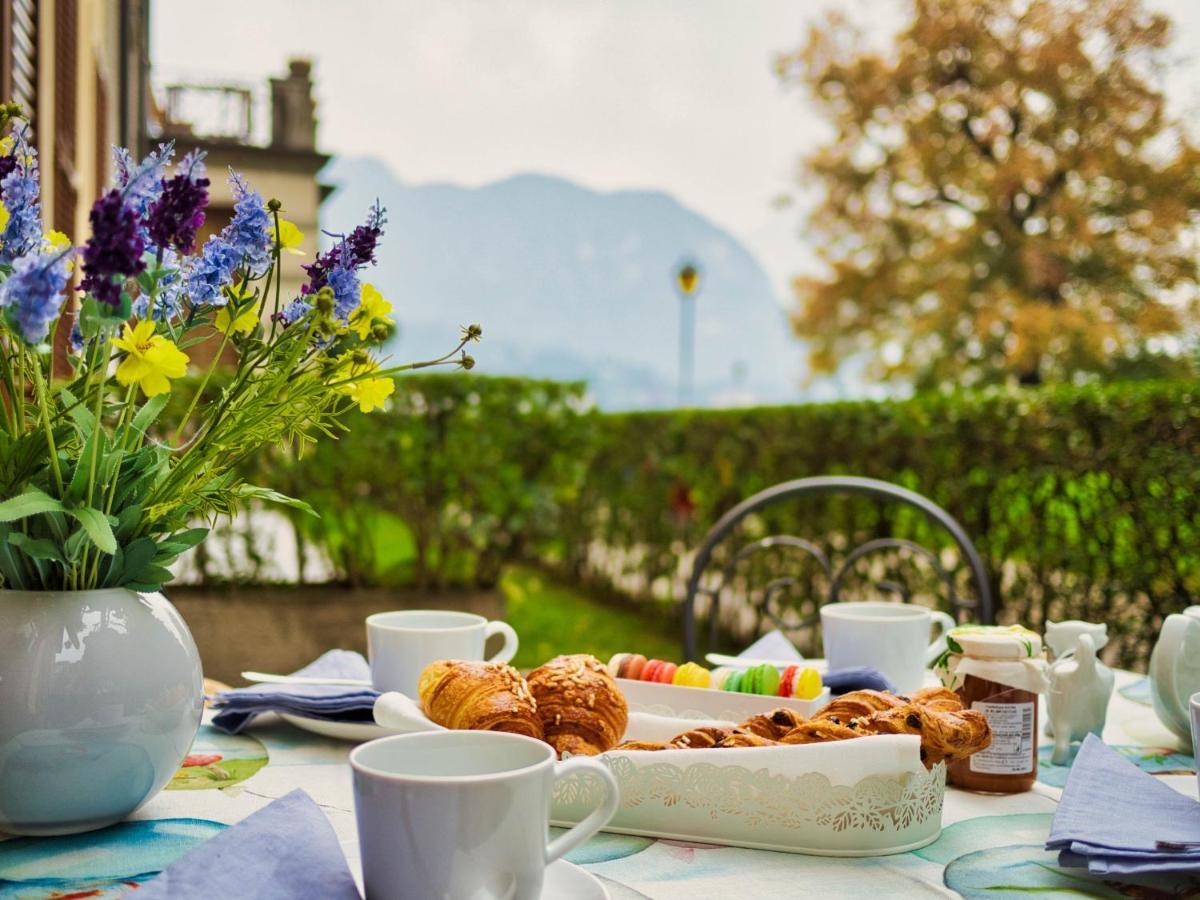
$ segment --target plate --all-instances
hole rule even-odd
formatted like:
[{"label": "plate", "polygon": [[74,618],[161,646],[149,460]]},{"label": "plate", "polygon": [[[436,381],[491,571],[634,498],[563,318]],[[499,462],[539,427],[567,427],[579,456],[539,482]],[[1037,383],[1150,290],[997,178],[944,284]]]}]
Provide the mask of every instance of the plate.
[{"label": "plate", "polygon": [[607,890],[595,876],[576,865],[561,859],[546,867],[541,900],[611,900]]},{"label": "plate", "polygon": [[384,727],[374,723],[364,722],[342,722],[311,718],[280,712],[280,717],[296,727],[322,736],[345,741],[363,742],[402,732]]}]

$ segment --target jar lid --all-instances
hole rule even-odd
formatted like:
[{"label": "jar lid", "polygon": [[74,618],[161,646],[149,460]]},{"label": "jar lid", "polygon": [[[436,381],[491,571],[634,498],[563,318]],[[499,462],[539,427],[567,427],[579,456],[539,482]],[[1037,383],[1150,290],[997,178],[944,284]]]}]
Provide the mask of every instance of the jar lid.
[{"label": "jar lid", "polygon": [[953,628],[947,633],[947,647],[953,653],[958,653],[965,656],[995,659],[1018,659],[1039,657],[1042,652],[1042,639],[1038,634],[1020,625],[1002,626],[966,625]]}]

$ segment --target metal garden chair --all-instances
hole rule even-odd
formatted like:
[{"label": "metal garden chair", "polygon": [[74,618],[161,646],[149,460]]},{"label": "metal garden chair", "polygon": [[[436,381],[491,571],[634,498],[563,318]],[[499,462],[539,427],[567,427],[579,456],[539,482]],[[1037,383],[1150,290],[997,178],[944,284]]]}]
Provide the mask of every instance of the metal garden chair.
[{"label": "metal garden chair", "polygon": [[[807,589],[793,566],[767,573],[768,579],[759,592],[747,588],[743,595],[756,616],[755,627],[760,628],[765,620],[787,633],[807,629],[811,634],[823,602],[835,602],[841,597],[848,577],[870,557],[877,554],[876,568],[905,559],[925,562],[945,587],[947,605],[956,620],[994,624],[995,612],[990,584],[981,557],[962,527],[942,508],[920,494],[887,482],[863,477],[827,476],[798,479],[776,485],[749,497],[723,515],[706,536],[695,557],[684,600],[684,653],[687,660],[698,657],[697,598],[708,597],[709,647],[716,645],[722,594],[730,592],[741,568],[768,551],[776,555],[800,554],[814,562],[828,587],[823,601],[810,596],[812,611],[801,617],[799,607],[792,607],[792,620],[787,622],[778,601],[786,593]],[[949,534],[974,588],[974,596],[961,596],[954,572],[948,571],[938,553],[906,538],[872,537],[846,551],[837,566],[825,549],[807,538],[786,534],[755,538],[738,549],[724,552],[724,564],[714,559],[714,552],[733,536],[744,521],[784,501],[824,495],[857,495],[902,505],[919,512],[939,530]],[[911,591],[903,580],[875,579],[874,589],[910,601]],[[816,582],[810,576],[806,583],[809,589]]]}]

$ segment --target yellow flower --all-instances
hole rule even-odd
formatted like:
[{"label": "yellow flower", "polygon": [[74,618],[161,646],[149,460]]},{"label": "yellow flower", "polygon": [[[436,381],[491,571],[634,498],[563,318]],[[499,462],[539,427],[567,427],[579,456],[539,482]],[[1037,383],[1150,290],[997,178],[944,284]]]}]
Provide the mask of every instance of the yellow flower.
[{"label": "yellow flower", "polygon": [[384,298],[374,286],[368,283],[364,283],[361,288],[360,303],[351,314],[349,322],[351,330],[355,331],[362,340],[366,340],[370,334],[374,320],[380,319],[390,325],[393,321],[386,316],[393,310],[392,304]]},{"label": "yellow flower", "polygon": [[155,324],[150,321],[138,322],[132,329],[126,322],[121,336],[112,338],[112,344],[128,354],[116,371],[117,380],[123,385],[138,384],[148,398],[169,391],[169,379],[185,376],[189,357],[171,341],[155,333]]},{"label": "yellow flower", "polygon": [[46,244],[46,252],[57,252],[65,249],[70,246],[71,242],[67,235],[60,231],[52,230],[43,234],[43,239]]},{"label": "yellow flower", "polygon": [[[386,398],[394,392],[395,386],[392,378],[363,378],[362,379],[341,385],[338,389],[352,399],[365,414],[383,406]],[[363,363],[350,363],[347,370],[342,371],[342,377],[353,377],[372,373],[378,371],[379,365],[376,361],[372,360]]]},{"label": "yellow flower", "polygon": [[362,412],[368,413],[378,408],[382,408],[387,397],[393,393],[395,388],[394,381],[390,378],[375,378],[355,382],[348,386],[350,389],[347,394],[356,402]]},{"label": "yellow flower", "polygon": [[244,334],[248,334],[252,332],[259,321],[255,305],[252,304],[246,309],[238,314],[236,318],[231,321],[228,304],[220,309],[215,316],[214,327],[223,334],[234,332]]},{"label": "yellow flower", "polygon": [[[305,255],[305,251],[299,249],[304,239],[304,235],[293,222],[281,218],[279,222],[278,241],[282,250],[298,255]],[[270,236],[273,243],[276,239],[276,231],[273,225],[270,229]]]}]

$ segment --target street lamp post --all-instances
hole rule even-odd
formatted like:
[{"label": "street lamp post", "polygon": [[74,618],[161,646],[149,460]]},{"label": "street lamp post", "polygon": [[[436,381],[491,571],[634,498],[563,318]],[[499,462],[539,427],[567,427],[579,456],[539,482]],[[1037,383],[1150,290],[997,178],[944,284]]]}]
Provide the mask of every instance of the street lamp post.
[{"label": "street lamp post", "polygon": [[675,287],[680,299],[679,369],[678,384],[679,405],[684,408],[692,403],[694,371],[695,313],[695,302],[700,286],[700,272],[697,264],[689,260],[679,265],[675,273]]}]

